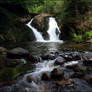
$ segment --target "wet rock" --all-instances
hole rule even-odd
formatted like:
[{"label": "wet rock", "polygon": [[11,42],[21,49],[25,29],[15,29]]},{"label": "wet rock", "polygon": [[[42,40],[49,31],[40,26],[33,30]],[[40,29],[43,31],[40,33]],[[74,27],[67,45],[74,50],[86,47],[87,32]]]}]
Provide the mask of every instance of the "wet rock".
[{"label": "wet rock", "polygon": [[2,47],[0,47],[0,54],[6,54],[4,53],[8,50],[6,48]]},{"label": "wet rock", "polygon": [[[41,14],[40,14],[34,17],[34,21],[32,22],[32,26],[33,26],[41,32],[43,33],[46,32],[47,28],[48,30],[48,24],[47,26],[48,22],[48,20],[47,22],[48,17],[52,16],[49,14],[43,13]],[[44,31],[43,32],[43,30],[44,30]]]},{"label": "wet rock", "polygon": [[20,60],[21,61],[20,59],[6,59],[5,61],[5,65],[9,67],[16,67],[16,65],[21,64]]},{"label": "wet rock", "polygon": [[88,66],[92,66],[92,60],[85,60],[83,61],[84,65]]},{"label": "wet rock", "polygon": [[92,52],[86,52],[82,54],[82,57],[84,65],[88,65],[86,66],[91,65],[92,65]]},{"label": "wet rock", "polygon": [[27,57],[28,62],[31,63],[36,63],[41,61],[41,58],[37,56],[32,56],[30,53]]},{"label": "wet rock", "polygon": [[63,57],[59,56],[60,57],[57,57],[55,61],[55,65],[60,65],[64,64],[65,60],[66,61]]},{"label": "wet rock", "polygon": [[7,58],[17,58],[15,59],[26,58],[29,54],[30,53],[26,50],[22,48],[18,47],[16,48],[15,48],[7,52]]},{"label": "wet rock", "polygon": [[56,68],[52,70],[51,73],[51,77],[52,79],[57,80],[62,79],[64,75],[64,73],[63,69],[57,68]]},{"label": "wet rock", "polygon": [[86,74],[82,72],[76,72],[72,74],[71,77],[72,78],[81,78]]},{"label": "wet rock", "polygon": [[49,76],[45,73],[43,73],[41,79],[41,80],[45,80],[46,81],[50,80],[50,76]]},{"label": "wet rock", "polygon": [[55,56],[59,56],[59,52],[55,52]]},{"label": "wet rock", "polygon": [[46,55],[41,55],[42,60],[52,60],[56,58],[54,54],[50,54]]},{"label": "wet rock", "polygon": [[87,69],[85,66],[78,64],[77,66],[76,64],[74,68],[73,66],[73,70],[76,72],[84,72],[85,73]]},{"label": "wet rock", "polygon": [[92,91],[92,87],[90,86],[89,85],[86,81],[81,78],[82,79],[76,78],[74,78],[74,79],[76,86],[75,84],[73,92],[91,92]]},{"label": "wet rock", "polygon": [[[3,82],[0,83],[0,88],[4,86],[7,86],[8,84],[8,86],[13,84],[17,82],[14,80],[11,81],[7,81]],[[2,92],[1,90],[0,92]]]},{"label": "wet rock", "polygon": [[70,61],[72,62],[68,62],[64,64],[64,67],[69,68],[70,68],[70,69],[75,67],[78,63],[78,61]]},{"label": "wet rock", "polygon": [[92,74],[89,74],[85,76],[84,79],[88,82],[92,84]]},{"label": "wet rock", "polygon": [[31,83],[32,81],[37,82],[30,74],[29,77],[28,75],[26,81],[27,79],[27,82]]},{"label": "wet rock", "polygon": [[67,87],[68,86],[73,86],[75,83],[75,81],[71,79],[65,78],[61,79],[63,80],[57,81],[55,82],[57,86]]},{"label": "wet rock", "polygon": [[49,55],[41,55],[42,60],[48,60],[49,59]]},{"label": "wet rock", "polygon": [[72,58],[72,54],[65,54],[64,53],[63,58],[65,58],[66,61],[74,61],[73,56]]},{"label": "wet rock", "polygon": [[91,39],[85,42],[92,44],[92,39]]},{"label": "wet rock", "polygon": [[73,55],[72,56],[74,60],[81,60],[81,57],[79,52],[75,52],[71,54]]}]

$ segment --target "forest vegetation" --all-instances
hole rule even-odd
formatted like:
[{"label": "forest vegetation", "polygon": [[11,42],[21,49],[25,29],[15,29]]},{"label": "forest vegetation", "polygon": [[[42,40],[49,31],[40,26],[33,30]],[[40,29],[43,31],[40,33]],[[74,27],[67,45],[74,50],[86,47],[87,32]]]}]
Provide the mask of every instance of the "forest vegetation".
[{"label": "forest vegetation", "polygon": [[[24,24],[26,19],[27,22],[31,18],[42,13],[45,13],[50,14],[56,17],[57,20],[60,28],[62,31],[62,39],[65,40],[71,40],[78,42],[86,41],[90,39],[92,39],[92,1],[90,0],[56,0],[7,0],[3,1],[1,0],[0,3],[0,22],[0,40],[7,41],[29,41],[33,39],[30,39],[30,37],[31,33],[29,36],[28,32],[22,31],[26,29],[27,29],[26,26],[22,27]],[[19,31],[19,33],[23,33],[21,35],[17,34],[17,31]],[[24,34],[28,34],[28,36],[27,38]],[[19,36],[19,38],[16,37]],[[14,34],[16,35],[13,35]],[[26,39],[23,39],[24,38]]]}]

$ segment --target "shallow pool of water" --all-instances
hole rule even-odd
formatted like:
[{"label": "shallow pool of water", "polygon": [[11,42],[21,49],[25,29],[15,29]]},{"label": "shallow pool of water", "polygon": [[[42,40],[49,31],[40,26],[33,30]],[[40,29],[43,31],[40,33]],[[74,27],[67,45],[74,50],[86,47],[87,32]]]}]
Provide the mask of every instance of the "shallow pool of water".
[{"label": "shallow pool of water", "polygon": [[21,47],[29,50],[31,54],[36,55],[48,53],[53,52],[61,52],[64,51],[62,52],[66,51],[64,52],[69,51],[92,51],[92,44],[87,44],[77,43],[79,44],[73,43],[48,43],[34,42],[26,42],[14,43],[2,42],[4,43],[0,43],[0,46],[6,47],[8,49],[16,48],[17,47]]}]

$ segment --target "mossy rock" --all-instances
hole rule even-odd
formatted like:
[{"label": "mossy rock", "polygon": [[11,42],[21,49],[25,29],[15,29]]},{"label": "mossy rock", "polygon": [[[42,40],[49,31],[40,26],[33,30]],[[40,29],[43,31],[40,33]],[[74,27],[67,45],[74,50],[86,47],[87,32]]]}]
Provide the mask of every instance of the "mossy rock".
[{"label": "mossy rock", "polygon": [[[35,66],[29,65],[19,65],[14,68],[6,67],[2,67],[4,68],[0,69],[0,82],[11,81],[18,79],[16,78],[18,77],[25,74],[28,70],[32,71],[34,67]],[[25,67],[25,68],[24,69],[24,67]]]}]

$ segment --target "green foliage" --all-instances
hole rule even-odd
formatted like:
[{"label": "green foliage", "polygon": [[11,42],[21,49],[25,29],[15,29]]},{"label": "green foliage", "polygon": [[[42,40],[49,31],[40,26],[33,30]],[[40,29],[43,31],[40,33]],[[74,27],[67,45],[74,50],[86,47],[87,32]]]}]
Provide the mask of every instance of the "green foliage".
[{"label": "green foliage", "polygon": [[86,34],[90,40],[92,37],[92,31],[88,31],[87,33],[86,31]]},{"label": "green foliage", "polygon": [[[62,28],[65,34],[69,33],[70,34],[71,34],[72,30],[70,29],[74,29],[75,35],[74,33],[74,36],[75,40],[82,39],[81,35],[76,35],[76,33],[78,33],[77,29],[78,25],[79,24],[80,24],[81,32],[79,33],[83,33],[83,26],[85,30],[88,30],[92,28],[90,26],[90,28],[84,25],[87,25],[85,24],[83,24],[83,20],[84,22],[85,23],[89,23],[89,22],[84,21],[89,19],[88,18],[91,20],[92,14],[91,9],[92,11],[92,0],[14,0],[14,3],[13,0],[10,1],[12,2],[8,2],[8,0],[4,0],[6,1],[2,1],[10,5],[14,4],[16,6],[23,7],[21,8],[27,11],[31,14],[33,15],[43,13],[47,13],[51,14],[55,16],[58,16],[56,17],[60,19],[58,20],[60,25],[59,25],[61,28],[61,24],[63,28],[66,25],[70,26],[67,28],[71,30],[65,30]],[[10,42],[12,39],[16,41],[19,39],[26,38],[24,37],[23,37],[20,31],[16,32],[16,29],[14,24],[14,30],[12,29],[13,27],[10,27],[9,32],[8,32],[4,34],[8,35],[2,38],[7,38],[7,40],[10,36],[10,40],[9,38]],[[3,11],[8,18],[10,20],[6,20],[8,21],[14,19],[15,21],[15,16],[13,16],[14,15],[6,10],[8,9],[3,10]],[[86,36],[87,34],[90,39],[91,37],[91,33],[86,33]],[[20,32],[21,35],[17,35],[18,32]],[[2,31],[2,29],[0,32],[4,33]],[[14,17],[12,19],[11,15],[12,16]],[[5,31],[7,30],[9,29],[5,29]],[[1,20],[3,20],[2,17]],[[18,28],[19,30],[21,29],[19,28]],[[69,39],[71,36],[71,35],[68,36],[70,36]],[[10,23],[13,24],[15,23]],[[13,35],[10,34],[15,34]],[[6,23],[5,21],[4,23]],[[91,24],[91,21],[90,23]]]},{"label": "green foliage", "polygon": [[74,32],[73,36],[73,40],[76,42],[82,42],[83,41],[82,36],[83,35],[76,35]]},{"label": "green foliage", "polygon": [[92,0],[80,0],[83,2],[92,2]]},{"label": "green foliage", "polygon": [[64,0],[18,0],[18,1],[21,5],[23,7],[27,10],[28,10],[29,13],[42,13],[43,12],[48,13],[52,13],[50,14],[55,13],[60,13],[62,9],[62,6],[64,2]]},{"label": "green foliage", "polygon": [[[0,68],[0,82],[14,80],[16,80],[17,77],[21,75],[26,73],[28,70],[32,71],[34,67],[35,66],[33,66],[29,64],[30,65],[26,65],[20,64],[22,65],[17,65],[17,66],[13,68],[9,67],[6,67]],[[25,67],[25,68],[24,69],[24,67]]]}]

